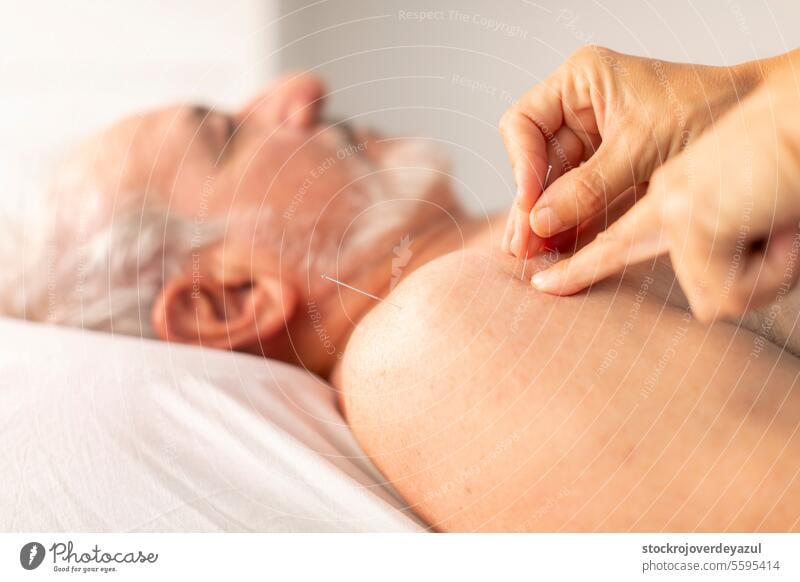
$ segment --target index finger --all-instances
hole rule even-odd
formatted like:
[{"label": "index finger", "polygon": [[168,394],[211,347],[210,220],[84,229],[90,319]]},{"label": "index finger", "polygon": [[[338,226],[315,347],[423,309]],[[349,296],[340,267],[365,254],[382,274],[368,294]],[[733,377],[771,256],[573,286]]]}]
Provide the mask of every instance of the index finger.
[{"label": "index finger", "polygon": [[559,295],[572,295],[612,275],[624,270],[627,266],[657,257],[668,252],[667,240],[664,235],[662,216],[659,201],[656,195],[646,196],[606,230],[598,235],[592,242],[572,256],[533,276],[532,283],[539,291]]},{"label": "index finger", "polygon": [[544,171],[547,166],[547,149],[545,139],[539,128],[520,112],[512,109],[504,117],[501,126],[501,133],[508,152],[517,189],[513,206],[510,210],[509,228],[504,240],[504,249],[520,257],[526,250],[532,233],[529,218],[532,207],[544,189]]},{"label": "index finger", "polygon": [[500,131],[512,165],[513,174],[517,189],[517,205],[523,212],[529,212],[541,193],[545,174],[548,165],[547,142],[551,140],[563,123],[563,115],[559,82],[560,72],[556,72],[545,80],[535,86],[512,106],[504,115],[500,123]]}]

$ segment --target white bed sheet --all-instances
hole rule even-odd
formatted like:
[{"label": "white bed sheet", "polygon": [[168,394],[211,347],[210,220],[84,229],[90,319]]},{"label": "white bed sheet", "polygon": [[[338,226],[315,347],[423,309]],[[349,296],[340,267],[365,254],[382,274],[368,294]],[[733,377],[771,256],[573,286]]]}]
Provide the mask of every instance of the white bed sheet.
[{"label": "white bed sheet", "polygon": [[284,531],[420,531],[424,527],[402,503],[363,453],[336,408],[332,387],[297,367],[250,356],[141,339],[0,319],[0,531]]}]

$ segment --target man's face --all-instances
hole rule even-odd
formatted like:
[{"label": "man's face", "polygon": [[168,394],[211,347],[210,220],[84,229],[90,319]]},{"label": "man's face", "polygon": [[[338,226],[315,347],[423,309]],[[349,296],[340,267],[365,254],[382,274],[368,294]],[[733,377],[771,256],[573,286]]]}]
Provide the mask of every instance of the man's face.
[{"label": "man's face", "polygon": [[[338,247],[343,234],[354,235],[363,230],[376,231],[376,222],[387,223],[399,215],[410,216],[420,212],[420,205],[408,200],[409,195],[447,206],[452,204],[448,193],[430,184],[442,178],[431,171],[424,179],[410,180],[408,168],[399,180],[397,166],[421,165],[441,169],[428,148],[413,140],[383,140],[367,130],[357,130],[347,123],[329,123],[320,118],[324,88],[318,79],[309,75],[286,76],[235,113],[192,105],[173,106],[123,120],[96,138],[79,154],[81,168],[90,165],[93,182],[103,184],[104,196],[99,215],[109,216],[125,207],[139,208],[157,206],[200,223],[215,218],[227,220],[231,236],[242,234],[248,244],[264,245],[263,240],[253,241],[253,232],[239,233],[236,227],[244,216],[263,227],[259,230],[274,245],[284,240],[283,250],[296,255],[282,257],[289,261],[301,260],[300,251],[304,244],[306,255],[315,253],[315,246]],[[380,204],[392,198],[405,198],[401,209]]]},{"label": "man's face", "polygon": [[255,105],[233,113],[202,107],[179,106],[151,114],[154,127],[151,140],[163,139],[158,148],[163,152],[153,166],[165,166],[159,175],[161,191],[167,195],[174,211],[193,216],[202,214],[219,215],[243,210],[251,212],[260,208],[290,219],[299,215],[318,214],[327,206],[334,212],[338,206],[331,201],[341,194],[360,188],[357,180],[371,168],[378,147],[367,133],[355,134],[346,124],[332,125],[319,120],[320,101],[303,102],[304,114],[284,119],[274,112],[268,94],[259,98]]},{"label": "man's face", "polygon": [[[250,272],[236,280],[262,282],[265,310],[282,319],[289,334],[315,334],[297,306],[305,301],[330,305],[338,292],[335,286],[319,278],[325,272],[345,278],[352,272],[362,273],[369,258],[385,249],[389,253],[402,235],[433,215],[446,213],[455,203],[443,171],[446,160],[422,140],[404,139],[382,140],[370,132],[354,130],[347,124],[325,122],[320,116],[324,89],[319,80],[307,74],[285,77],[235,113],[191,105],[174,106],[125,119],[92,140],[66,163],[76,180],[86,180],[99,194],[90,212],[82,212],[80,228],[92,233],[92,216],[96,216],[101,229],[121,214],[156,208],[183,219],[200,228],[211,223],[225,227],[224,243],[216,243],[214,256],[223,255],[227,263],[245,265]],[[227,336],[209,341],[196,335],[193,327],[198,313],[224,313],[228,321],[210,322],[205,329],[229,327],[231,310],[218,308],[232,296],[230,287],[209,291],[209,310],[193,307],[185,312],[190,329],[179,338],[177,318],[171,319],[171,305],[181,308],[187,302],[173,299],[182,291],[191,291],[191,302],[196,303],[197,294],[178,280],[166,281],[162,304],[155,311],[168,312],[159,334],[168,338],[225,346]],[[86,200],[59,200],[57,205],[66,222],[75,222],[75,208],[88,206]],[[257,286],[243,282],[234,289],[251,301]],[[265,316],[253,341],[264,346]],[[60,190],[80,194],[87,189],[73,185]],[[304,350],[303,342],[291,341],[292,349]],[[280,342],[274,330],[269,333],[274,346]],[[343,326],[352,320],[346,312],[340,319]],[[196,278],[204,284],[216,276]],[[250,349],[243,340],[238,346]]]},{"label": "man's face", "polygon": [[[231,112],[202,106],[182,105],[169,107],[124,120],[104,133],[100,141],[104,148],[109,143],[124,164],[107,164],[112,172],[122,169],[118,184],[109,186],[122,198],[146,196],[145,204],[168,207],[171,211],[187,217],[216,217],[234,214],[259,212],[291,218],[341,210],[334,200],[339,195],[359,189],[358,179],[380,158],[380,146],[368,132],[353,132],[348,125],[324,123],[320,117],[323,89],[317,78],[301,75],[282,80],[239,110]],[[117,176],[105,176],[105,183],[113,181]]]}]

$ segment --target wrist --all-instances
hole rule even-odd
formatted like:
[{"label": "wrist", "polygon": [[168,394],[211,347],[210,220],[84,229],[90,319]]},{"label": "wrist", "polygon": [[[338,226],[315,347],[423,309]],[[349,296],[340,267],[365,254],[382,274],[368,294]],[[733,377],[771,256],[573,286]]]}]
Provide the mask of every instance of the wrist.
[{"label": "wrist", "polygon": [[745,62],[728,67],[739,97],[743,97],[764,84],[770,79],[781,76],[785,71],[800,67],[800,48],[772,57]]},{"label": "wrist", "polygon": [[736,75],[742,78],[744,83],[750,85],[750,89],[754,88],[761,84],[765,81],[776,76],[781,76],[784,72],[800,67],[800,49],[794,49],[794,50],[771,57],[747,62],[731,67],[736,71]]},{"label": "wrist", "polygon": [[738,95],[742,97],[750,93],[755,89],[759,87],[771,73],[777,64],[773,57],[767,59],[755,60],[742,63],[729,67],[733,79],[736,86]]}]

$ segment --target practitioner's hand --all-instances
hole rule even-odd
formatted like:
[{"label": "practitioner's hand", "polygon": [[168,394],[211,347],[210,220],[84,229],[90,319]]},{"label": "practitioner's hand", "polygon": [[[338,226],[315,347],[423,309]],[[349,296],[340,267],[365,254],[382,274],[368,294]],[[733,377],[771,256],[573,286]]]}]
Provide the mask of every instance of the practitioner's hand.
[{"label": "practitioner's hand", "polygon": [[706,321],[725,316],[735,316],[785,294],[798,278],[800,239],[797,234],[800,221],[800,93],[798,72],[788,67],[771,76],[737,108],[731,110],[684,152],[674,157],[652,176],[647,194],[616,222],[571,258],[533,276],[533,285],[542,291],[569,295],[630,265],[668,252],[680,283],[698,319]]},{"label": "practitioner's hand", "polygon": [[[678,153],[721,115],[759,84],[767,62],[758,62],[729,67],[710,67],[669,63],[624,55],[603,48],[588,46],[579,50],[549,77],[524,95],[501,119],[501,130],[512,164],[517,190],[516,201],[510,212],[503,243],[504,250],[519,256],[536,252],[542,246],[542,239],[580,225],[604,210],[609,203],[633,186],[649,181],[652,172],[668,159]],[[552,168],[547,191],[542,196],[542,184],[549,164]]]}]

